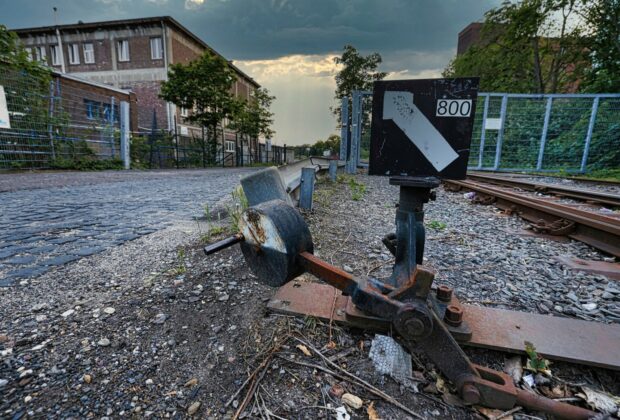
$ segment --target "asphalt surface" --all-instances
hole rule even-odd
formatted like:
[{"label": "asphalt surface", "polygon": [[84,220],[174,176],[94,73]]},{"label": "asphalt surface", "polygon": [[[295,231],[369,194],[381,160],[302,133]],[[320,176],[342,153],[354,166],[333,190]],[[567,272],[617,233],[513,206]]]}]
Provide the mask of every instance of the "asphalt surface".
[{"label": "asphalt surface", "polygon": [[125,172],[119,171],[0,174],[0,287],[10,286],[23,279],[34,278],[57,267],[100,252],[165,228],[176,222],[204,217],[206,204],[211,209],[222,205],[243,174],[253,170],[236,168],[198,170]]}]

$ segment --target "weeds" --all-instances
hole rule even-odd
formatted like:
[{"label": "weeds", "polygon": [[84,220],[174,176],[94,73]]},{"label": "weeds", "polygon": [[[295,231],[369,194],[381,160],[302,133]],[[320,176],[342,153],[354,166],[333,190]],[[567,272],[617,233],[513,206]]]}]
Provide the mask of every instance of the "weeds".
[{"label": "weeds", "polygon": [[239,223],[242,214],[248,207],[248,201],[245,195],[241,186],[237,186],[231,193],[232,197],[232,205],[228,208],[231,221],[231,232],[237,232],[240,230]]},{"label": "weeds", "polygon": [[440,221],[434,220],[432,220],[427,223],[427,225],[428,227],[435,230],[439,230],[439,231],[443,230],[447,227],[446,223]]},{"label": "weeds", "polygon": [[177,265],[174,270],[174,275],[179,275],[183,274],[187,271],[185,263],[185,250],[181,248],[177,250]]},{"label": "weeds", "polygon": [[363,197],[366,191],[366,185],[360,182],[357,182],[353,176],[348,175],[344,174],[339,174],[336,179],[337,182],[343,184],[347,183],[351,192],[351,199],[355,201],[360,201]]}]

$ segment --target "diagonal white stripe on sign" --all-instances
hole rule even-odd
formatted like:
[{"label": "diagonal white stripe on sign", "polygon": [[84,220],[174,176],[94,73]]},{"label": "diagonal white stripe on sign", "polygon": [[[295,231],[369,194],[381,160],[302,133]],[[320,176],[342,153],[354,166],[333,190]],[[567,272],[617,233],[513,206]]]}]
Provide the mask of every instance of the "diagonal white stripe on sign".
[{"label": "diagonal white stripe on sign", "polygon": [[383,120],[392,119],[395,123],[436,169],[437,171],[441,171],[459,157],[459,156],[447,141],[441,134],[432,124],[413,102],[413,93],[404,91],[387,91],[384,93]]}]

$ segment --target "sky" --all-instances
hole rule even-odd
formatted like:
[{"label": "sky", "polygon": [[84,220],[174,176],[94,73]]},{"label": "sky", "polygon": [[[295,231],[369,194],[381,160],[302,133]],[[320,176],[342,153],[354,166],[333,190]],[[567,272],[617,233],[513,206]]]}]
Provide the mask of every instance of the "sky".
[{"label": "sky", "polygon": [[390,79],[425,78],[440,77],[443,69],[455,54],[458,34],[468,24],[482,19],[485,11],[500,4],[500,0],[18,0],[0,0],[0,23],[10,28],[54,25],[52,7],[58,7],[58,24],[170,15],[270,91],[276,98],[272,107],[275,117],[275,143],[293,145],[313,142],[339,132],[329,107],[334,106],[335,75],[338,69],[333,60],[346,44],[354,45],[362,54],[377,52],[384,58],[380,70],[388,72]]}]

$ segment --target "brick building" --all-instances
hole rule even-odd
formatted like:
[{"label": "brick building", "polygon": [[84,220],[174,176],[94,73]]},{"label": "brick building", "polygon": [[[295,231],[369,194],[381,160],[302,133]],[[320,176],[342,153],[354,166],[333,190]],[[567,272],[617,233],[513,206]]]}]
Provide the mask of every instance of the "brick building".
[{"label": "brick building", "polygon": [[459,32],[458,37],[457,51],[457,55],[463,54],[465,52],[473,45],[477,44],[480,41],[483,24],[479,22],[472,22]]},{"label": "brick building", "polygon": [[[168,67],[172,64],[189,62],[201,56],[206,49],[222,56],[170,16],[85,23],[20,29],[15,30],[32,58],[46,63],[54,70],[135,93],[137,101],[137,125],[142,129],[151,129],[154,110],[157,116],[158,128],[173,130],[176,117],[178,131],[184,135],[200,135],[200,128],[187,125],[184,120],[188,112],[158,98],[161,83],[167,79]],[[253,79],[229,62],[231,68],[238,76],[233,88],[236,95],[247,98],[253,90],[260,87]],[[236,133],[225,130],[226,149],[230,149]]]}]

